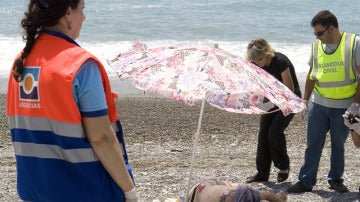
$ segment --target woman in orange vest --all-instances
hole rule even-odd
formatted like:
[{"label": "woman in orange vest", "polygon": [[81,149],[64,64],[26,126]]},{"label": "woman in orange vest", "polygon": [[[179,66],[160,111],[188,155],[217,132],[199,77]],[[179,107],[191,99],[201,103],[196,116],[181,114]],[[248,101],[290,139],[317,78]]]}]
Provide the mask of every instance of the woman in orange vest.
[{"label": "woman in orange vest", "polygon": [[131,167],[128,161],[121,124],[118,118],[114,99],[116,95],[111,92],[109,79],[103,66],[99,60],[78,45],[74,40],[79,36],[82,24],[85,19],[84,11],[84,0],[31,0],[21,24],[24,29],[24,37],[26,44],[24,48],[15,60],[9,80],[7,96],[7,112],[16,158],[18,179],[17,177],[18,194],[23,201],[100,201],[116,201],[137,202],[137,197]]}]

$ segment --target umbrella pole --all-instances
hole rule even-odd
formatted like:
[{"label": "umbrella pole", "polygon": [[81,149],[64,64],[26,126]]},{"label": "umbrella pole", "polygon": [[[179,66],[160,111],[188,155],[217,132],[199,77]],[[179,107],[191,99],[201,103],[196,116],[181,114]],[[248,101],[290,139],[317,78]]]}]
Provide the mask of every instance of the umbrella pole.
[{"label": "umbrella pole", "polygon": [[186,201],[190,200],[187,198],[190,190],[191,181],[193,176],[193,168],[195,163],[196,157],[197,148],[198,144],[199,136],[200,135],[202,119],[204,110],[205,100],[204,98],[202,101],[200,113],[199,117],[197,130],[195,134],[194,133],[193,150],[191,160],[190,169],[189,174],[187,187],[186,192]]}]

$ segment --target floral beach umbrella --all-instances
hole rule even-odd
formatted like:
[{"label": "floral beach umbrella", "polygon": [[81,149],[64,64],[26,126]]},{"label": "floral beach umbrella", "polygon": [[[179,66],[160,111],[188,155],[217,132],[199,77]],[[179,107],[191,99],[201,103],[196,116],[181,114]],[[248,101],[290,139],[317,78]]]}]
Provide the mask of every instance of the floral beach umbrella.
[{"label": "floral beach umbrella", "polygon": [[108,62],[121,79],[125,79],[132,78],[135,87],[146,92],[156,93],[189,105],[193,105],[203,100],[205,100],[212,105],[231,112],[250,114],[259,114],[266,113],[271,105],[270,102],[278,107],[286,115],[302,111],[305,107],[301,99],[275,78],[259,67],[243,59],[218,48],[202,47],[182,47],[166,46],[150,49],[146,49],[142,42],[137,42],[129,52],[121,53],[114,59]]},{"label": "floral beach umbrella", "polygon": [[194,136],[193,152],[190,169],[190,174],[187,191],[189,190],[196,150],[199,137],[204,106],[205,101],[214,106],[231,112],[249,114],[262,114],[266,112],[275,105],[281,110],[284,115],[300,112],[305,109],[305,105],[300,98],[275,78],[259,67],[241,58],[231,54],[221,49],[212,47],[185,47],[165,46],[148,49],[140,40],[133,45],[132,49],[127,52],[119,54],[115,59],[108,61],[121,80],[132,78],[135,87],[146,92],[154,93],[162,95],[188,105],[192,105],[202,102],[197,131]]}]

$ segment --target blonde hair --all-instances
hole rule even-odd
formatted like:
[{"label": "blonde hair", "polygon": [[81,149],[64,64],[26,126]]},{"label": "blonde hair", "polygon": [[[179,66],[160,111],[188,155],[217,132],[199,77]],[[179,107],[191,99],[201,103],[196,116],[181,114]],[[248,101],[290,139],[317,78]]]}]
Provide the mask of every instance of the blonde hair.
[{"label": "blonde hair", "polygon": [[274,50],[266,40],[261,38],[257,38],[249,42],[247,48],[246,57],[248,61],[255,62],[255,63],[260,61],[264,58],[267,57],[270,59],[274,57],[275,56],[275,52]]}]

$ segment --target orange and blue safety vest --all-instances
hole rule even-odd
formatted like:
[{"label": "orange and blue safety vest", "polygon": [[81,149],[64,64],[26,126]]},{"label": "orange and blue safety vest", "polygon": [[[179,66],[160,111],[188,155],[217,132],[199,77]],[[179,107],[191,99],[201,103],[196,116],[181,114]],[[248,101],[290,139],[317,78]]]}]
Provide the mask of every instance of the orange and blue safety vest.
[{"label": "orange and blue safety vest", "polygon": [[115,95],[111,92],[109,79],[104,68],[98,59],[77,45],[74,41],[47,33],[42,33],[36,40],[31,52],[25,60],[25,67],[20,82],[16,82],[11,75],[9,79],[7,97],[7,113],[16,156],[18,180],[17,185],[20,198],[27,201],[50,201],[54,202],[75,201],[125,201],[124,194],[103,167],[86,138],[85,132],[82,123],[82,116],[73,97],[72,85],[77,72],[84,62],[90,59],[96,60],[101,73],[110,121],[113,125],[122,148],[129,173],[132,177],[131,167],[128,161],[122,131],[122,127],[117,115],[116,106],[114,101]]}]

